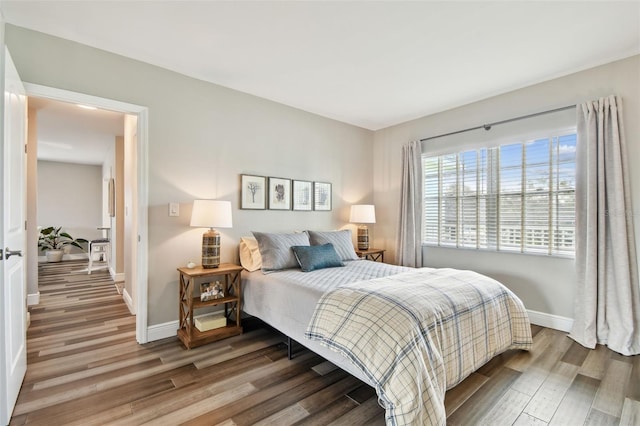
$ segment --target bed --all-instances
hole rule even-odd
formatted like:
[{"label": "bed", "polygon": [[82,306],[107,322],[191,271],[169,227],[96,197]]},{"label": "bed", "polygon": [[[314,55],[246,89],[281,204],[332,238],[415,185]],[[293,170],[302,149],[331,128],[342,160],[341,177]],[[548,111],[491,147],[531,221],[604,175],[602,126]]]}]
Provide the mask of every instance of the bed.
[{"label": "bed", "polygon": [[[259,270],[242,272],[243,311],[260,319],[375,388],[388,425],[413,424],[446,424],[444,393],[495,356],[508,349],[529,349],[531,345],[530,325],[522,302],[508,289],[496,281],[471,271],[425,268],[416,269],[357,259],[349,235],[347,248],[344,236],[334,242],[340,266],[314,268],[304,273],[305,266],[294,256],[296,264],[290,259],[280,259],[276,268],[269,259],[274,252],[283,257],[306,240],[298,234],[288,234],[290,238],[280,239],[275,250],[272,240],[253,249],[266,261]],[[311,239],[306,244],[327,246],[326,239]],[[255,233],[260,244],[262,235]]]}]

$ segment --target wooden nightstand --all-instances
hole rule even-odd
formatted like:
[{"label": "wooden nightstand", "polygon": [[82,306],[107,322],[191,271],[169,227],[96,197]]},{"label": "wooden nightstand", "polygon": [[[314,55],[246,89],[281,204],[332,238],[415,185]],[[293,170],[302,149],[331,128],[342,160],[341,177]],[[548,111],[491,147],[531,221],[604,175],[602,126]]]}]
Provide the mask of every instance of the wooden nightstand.
[{"label": "wooden nightstand", "polygon": [[385,249],[380,249],[371,248],[367,250],[355,250],[356,254],[360,257],[368,260],[384,262],[384,255]]},{"label": "wooden nightstand", "polygon": [[[216,268],[206,269],[199,265],[193,268],[182,267],[177,269],[179,273],[179,328],[176,335],[188,349],[232,336],[242,334],[242,329],[240,316],[241,300],[240,272],[244,269],[238,265],[225,263]],[[201,332],[194,325],[194,310],[224,304],[224,314],[227,319],[227,326]],[[211,282],[216,280],[206,279],[216,277],[223,277],[221,283],[225,297],[204,301],[200,301],[199,290],[197,296],[193,297],[196,284]]]}]

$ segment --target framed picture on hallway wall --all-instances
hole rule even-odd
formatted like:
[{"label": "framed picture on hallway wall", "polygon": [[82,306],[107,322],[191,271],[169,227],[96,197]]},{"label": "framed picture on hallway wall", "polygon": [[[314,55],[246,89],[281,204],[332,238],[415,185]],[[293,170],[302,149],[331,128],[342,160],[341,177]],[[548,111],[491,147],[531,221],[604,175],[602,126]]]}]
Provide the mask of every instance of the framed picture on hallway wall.
[{"label": "framed picture on hallway wall", "polygon": [[115,183],[114,178],[110,178],[108,182],[108,215],[111,217],[115,217]]}]

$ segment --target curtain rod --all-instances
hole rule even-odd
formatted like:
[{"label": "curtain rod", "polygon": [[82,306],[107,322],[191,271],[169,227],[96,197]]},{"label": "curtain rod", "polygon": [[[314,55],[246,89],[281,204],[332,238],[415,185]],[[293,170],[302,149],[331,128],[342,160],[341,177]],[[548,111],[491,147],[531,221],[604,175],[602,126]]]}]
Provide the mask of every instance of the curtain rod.
[{"label": "curtain rod", "polygon": [[420,139],[420,143],[421,142],[462,133],[475,130],[481,129],[490,130],[493,126],[507,123],[523,119],[530,118],[546,114],[570,109],[576,107],[576,105],[570,105],[562,107],[530,114],[522,116],[504,120],[478,126],[448,133],[442,134],[435,136]]}]

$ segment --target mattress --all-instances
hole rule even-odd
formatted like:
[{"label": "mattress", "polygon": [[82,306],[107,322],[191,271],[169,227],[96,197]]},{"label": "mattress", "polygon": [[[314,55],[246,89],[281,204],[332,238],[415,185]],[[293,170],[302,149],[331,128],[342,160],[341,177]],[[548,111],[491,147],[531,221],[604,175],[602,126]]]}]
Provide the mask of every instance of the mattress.
[{"label": "mattress", "polygon": [[316,342],[305,338],[305,333],[318,302],[324,293],[341,285],[389,276],[412,270],[411,268],[364,260],[346,261],[344,267],[322,269],[304,273],[298,269],[292,269],[264,274],[259,270],[254,272],[242,271],[243,311],[262,320],[294,340],[370,385],[374,385],[361,371],[340,354],[329,349]]}]

